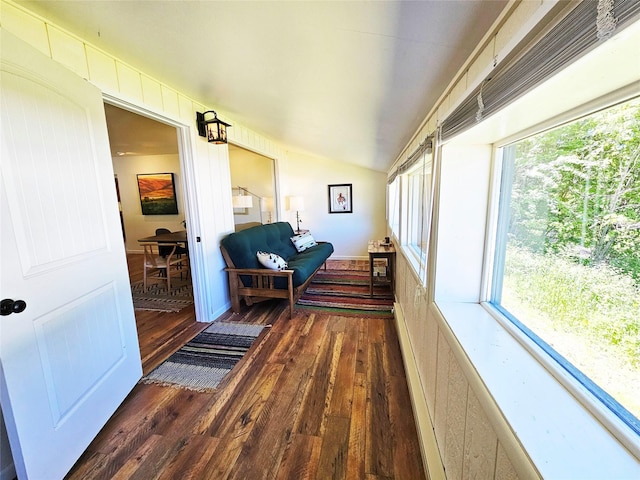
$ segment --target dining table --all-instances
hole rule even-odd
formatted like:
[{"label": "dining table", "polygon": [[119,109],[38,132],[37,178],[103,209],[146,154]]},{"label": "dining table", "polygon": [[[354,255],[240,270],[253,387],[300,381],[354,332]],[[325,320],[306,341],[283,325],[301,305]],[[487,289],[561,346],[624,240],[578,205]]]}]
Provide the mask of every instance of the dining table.
[{"label": "dining table", "polygon": [[168,233],[163,233],[138,239],[138,242],[143,243],[152,243],[173,244],[171,243],[179,244],[183,244],[187,247],[187,234],[186,230],[181,230],[183,231],[179,231]]}]

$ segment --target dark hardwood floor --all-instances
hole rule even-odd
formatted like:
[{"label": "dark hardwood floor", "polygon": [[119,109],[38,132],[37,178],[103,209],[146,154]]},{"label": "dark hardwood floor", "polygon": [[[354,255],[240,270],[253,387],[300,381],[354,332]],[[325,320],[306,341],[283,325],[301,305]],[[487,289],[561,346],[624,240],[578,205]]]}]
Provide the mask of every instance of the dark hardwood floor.
[{"label": "dark hardwood floor", "polygon": [[[262,479],[425,479],[395,327],[392,320],[358,318],[299,312],[289,320],[286,302],[274,300],[244,308],[240,314],[226,313],[220,320],[268,325],[248,353],[213,393],[202,393],[162,386],[138,384],[88,448],[67,477],[73,479]],[[195,322],[193,307],[176,314],[135,311],[144,371],[148,372],[207,325]],[[136,270],[137,258],[132,258],[130,263],[131,279],[136,280]],[[329,267],[345,267],[344,262],[330,263]]]}]

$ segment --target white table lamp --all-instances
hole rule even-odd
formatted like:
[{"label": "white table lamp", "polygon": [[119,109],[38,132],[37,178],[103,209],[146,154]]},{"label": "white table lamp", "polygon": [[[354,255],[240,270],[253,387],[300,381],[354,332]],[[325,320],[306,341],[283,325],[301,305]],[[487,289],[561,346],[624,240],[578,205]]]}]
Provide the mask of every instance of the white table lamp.
[{"label": "white table lamp", "polygon": [[288,202],[289,206],[288,210],[292,211],[296,211],[296,216],[297,226],[296,233],[300,233],[300,227],[299,225],[301,221],[299,215],[299,211],[304,211],[304,198],[301,196],[288,196]]}]

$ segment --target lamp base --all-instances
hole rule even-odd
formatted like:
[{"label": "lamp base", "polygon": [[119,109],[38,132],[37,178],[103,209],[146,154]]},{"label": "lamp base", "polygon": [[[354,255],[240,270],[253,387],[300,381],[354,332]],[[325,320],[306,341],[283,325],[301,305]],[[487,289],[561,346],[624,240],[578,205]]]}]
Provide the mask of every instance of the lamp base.
[{"label": "lamp base", "polygon": [[299,216],[299,212],[297,210],[296,212],[296,216],[297,226],[296,233],[299,233],[300,231],[300,225],[301,221]]}]

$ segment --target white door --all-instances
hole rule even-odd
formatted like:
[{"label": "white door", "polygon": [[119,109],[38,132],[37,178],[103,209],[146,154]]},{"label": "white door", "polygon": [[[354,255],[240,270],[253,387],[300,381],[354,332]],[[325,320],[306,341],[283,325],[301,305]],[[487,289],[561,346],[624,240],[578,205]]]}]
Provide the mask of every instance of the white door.
[{"label": "white door", "polygon": [[0,257],[0,298],[26,301],[25,311],[0,316],[0,384],[2,408],[16,468],[21,479],[59,479],[65,475],[139,379],[142,371],[124,248],[122,240],[102,96],[97,88],[1,29],[1,58]]}]

